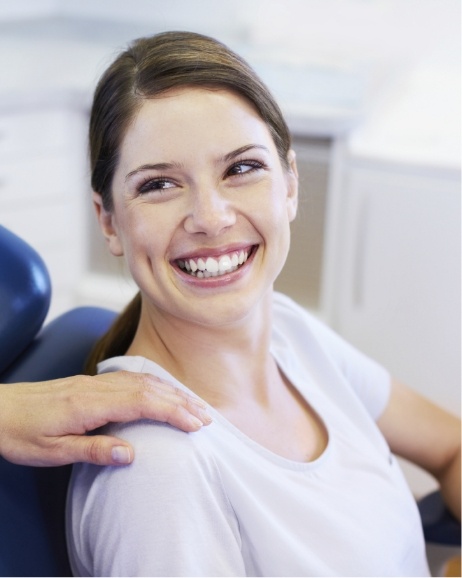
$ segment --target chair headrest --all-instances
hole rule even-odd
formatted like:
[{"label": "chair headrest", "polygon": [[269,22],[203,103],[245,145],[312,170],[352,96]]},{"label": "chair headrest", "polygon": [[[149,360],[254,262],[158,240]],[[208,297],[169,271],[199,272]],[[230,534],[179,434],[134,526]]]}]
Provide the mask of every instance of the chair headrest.
[{"label": "chair headrest", "polygon": [[0,373],[13,362],[30,343],[39,331],[48,312],[51,296],[51,283],[47,268],[43,260],[33,248],[20,238],[4,227],[0,225],[0,344],[1,348],[0,361]]}]

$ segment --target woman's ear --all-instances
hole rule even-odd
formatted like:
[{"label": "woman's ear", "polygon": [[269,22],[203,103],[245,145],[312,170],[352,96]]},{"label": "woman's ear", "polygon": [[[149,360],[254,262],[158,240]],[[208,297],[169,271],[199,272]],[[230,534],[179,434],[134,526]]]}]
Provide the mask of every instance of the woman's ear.
[{"label": "woman's ear", "polygon": [[111,253],[115,256],[123,256],[123,248],[116,230],[114,213],[106,210],[103,205],[102,197],[99,193],[93,192],[93,201],[98,221]]},{"label": "woman's ear", "polygon": [[298,172],[296,162],[296,153],[291,149],[288,153],[287,158],[288,168],[286,172],[287,186],[287,195],[286,199],[288,216],[290,222],[294,220],[297,214],[298,200]]}]

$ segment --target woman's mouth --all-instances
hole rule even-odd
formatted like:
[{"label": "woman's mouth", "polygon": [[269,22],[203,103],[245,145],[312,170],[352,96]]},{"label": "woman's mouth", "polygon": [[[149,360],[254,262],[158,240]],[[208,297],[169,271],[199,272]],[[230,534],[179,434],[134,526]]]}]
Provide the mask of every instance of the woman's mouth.
[{"label": "woman's mouth", "polygon": [[219,256],[211,257],[211,256],[176,260],[176,263],[182,271],[194,277],[201,278],[217,277],[231,273],[242,267],[255,247],[251,247],[244,249],[230,252]]}]

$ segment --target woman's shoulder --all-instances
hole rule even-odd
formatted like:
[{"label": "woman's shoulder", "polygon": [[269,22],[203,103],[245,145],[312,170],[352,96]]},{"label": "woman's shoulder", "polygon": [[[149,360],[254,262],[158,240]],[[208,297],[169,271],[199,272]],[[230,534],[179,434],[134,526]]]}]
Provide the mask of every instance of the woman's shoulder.
[{"label": "woman's shoulder", "polygon": [[273,338],[277,341],[289,341],[306,345],[311,342],[322,343],[329,342],[334,334],[331,330],[319,317],[297,303],[291,298],[284,294],[278,292],[274,292],[273,297]]},{"label": "woman's shoulder", "polygon": [[276,325],[292,325],[296,327],[304,327],[308,330],[321,330],[325,325],[319,317],[304,307],[299,304],[290,297],[282,293],[274,292],[273,295],[273,314]]},{"label": "woman's shoulder", "polygon": [[[203,467],[211,462],[216,452],[215,445],[216,435],[212,432],[218,426],[214,423],[196,432],[185,432],[167,423],[145,419],[127,423],[112,423],[102,428],[101,432],[107,435],[111,435],[127,441],[135,448],[136,455],[133,467],[149,469],[153,463],[166,468],[175,469],[177,462],[189,463],[191,467]],[[194,395],[192,391],[177,380],[158,364],[146,358],[139,356],[121,356],[108,359],[100,363],[98,367],[99,373],[103,373],[122,370],[143,373],[148,373],[160,379],[168,381],[189,394]]]},{"label": "woman's shoulder", "polygon": [[273,300],[274,330],[276,334],[280,334],[296,343],[301,343],[305,349],[307,345],[315,345],[322,350],[335,358],[344,356],[352,353],[354,349],[350,344],[327,324],[322,318],[321,314],[312,312],[297,303],[289,297],[283,294],[275,292]]},{"label": "woman's shoulder", "polygon": [[[109,358],[102,361],[97,365],[98,374],[124,370],[125,371],[130,371],[139,373],[148,372],[146,368],[148,364],[156,365],[160,373],[166,373],[160,366],[158,366],[144,357],[138,356],[121,355],[116,357]],[[157,376],[161,378],[161,375]]]},{"label": "woman's shoulder", "polygon": [[[273,347],[281,359],[288,358],[292,361],[294,357],[312,371],[315,366],[317,371],[322,370],[323,374],[334,369],[353,389],[374,418],[378,417],[387,403],[390,390],[390,374],[383,366],[359,350],[337,333],[320,318],[305,309],[283,294],[275,293],[273,303],[274,326],[273,331]],[[327,385],[337,384],[337,379],[329,378],[324,385],[324,391],[327,391]],[[332,393],[338,397],[339,390],[336,386]]]},{"label": "woman's shoulder", "polygon": [[[199,523],[205,517],[221,520],[220,516],[232,520],[234,515],[222,483],[220,472],[204,432],[186,433],[166,424],[146,420],[134,423],[112,425],[105,431],[131,442],[135,451],[134,461],[129,466],[103,467],[87,464],[78,464],[74,469],[68,501],[68,528],[76,544],[74,548],[81,559],[88,560],[94,555],[86,552],[98,550],[98,556],[106,556],[96,544],[112,544],[123,567],[123,549],[119,551],[121,528],[136,528],[129,531],[131,548],[127,556],[140,551],[152,567],[158,562],[151,563],[152,544],[165,544],[167,549],[172,535],[181,540],[181,535],[186,536],[191,523]],[[127,575],[125,571],[119,575]]]},{"label": "woman's shoulder", "polygon": [[125,424],[112,424],[106,428],[105,433],[128,441],[135,449],[135,459],[133,464],[137,468],[152,469],[150,467],[161,468],[175,472],[180,463],[183,467],[186,463],[192,469],[200,470],[205,467],[210,468],[210,462],[214,460],[213,446],[208,438],[208,429],[202,429],[196,432],[185,432],[167,423],[145,420]]},{"label": "woman's shoulder", "polygon": [[103,433],[115,436],[128,442],[133,446],[135,453],[134,461],[128,466],[110,467],[102,467],[89,464],[79,464],[73,468],[73,499],[78,503],[103,499],[115,504],[119,499],[127,500],[126,492],[130,489],[131,496],[134,492],[139,496],[130,500],[138,504],[142,495],[146,503],[152,492],[159,498],[169,499],[178,494],[192,496],[205,486],[216,485],[220,477],[213,451],[202,432],[186,433],[167,424],[145,420],[134,423],[120,424],[112,424],[103,429]]}]

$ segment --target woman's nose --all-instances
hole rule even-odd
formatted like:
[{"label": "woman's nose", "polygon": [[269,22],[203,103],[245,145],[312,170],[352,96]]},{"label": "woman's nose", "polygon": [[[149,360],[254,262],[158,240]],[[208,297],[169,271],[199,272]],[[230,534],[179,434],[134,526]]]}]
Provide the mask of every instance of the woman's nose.
[{"label": "woman's nose", "polygon": [[211,236],[217,236],[227,228],[235,224],[236,220],[236,214],[230,202],[218,191],[209,189],[198,192],[193,195],[190,210],[185,220],[184,224],[185,230],[189,233],[202,233]]}]

